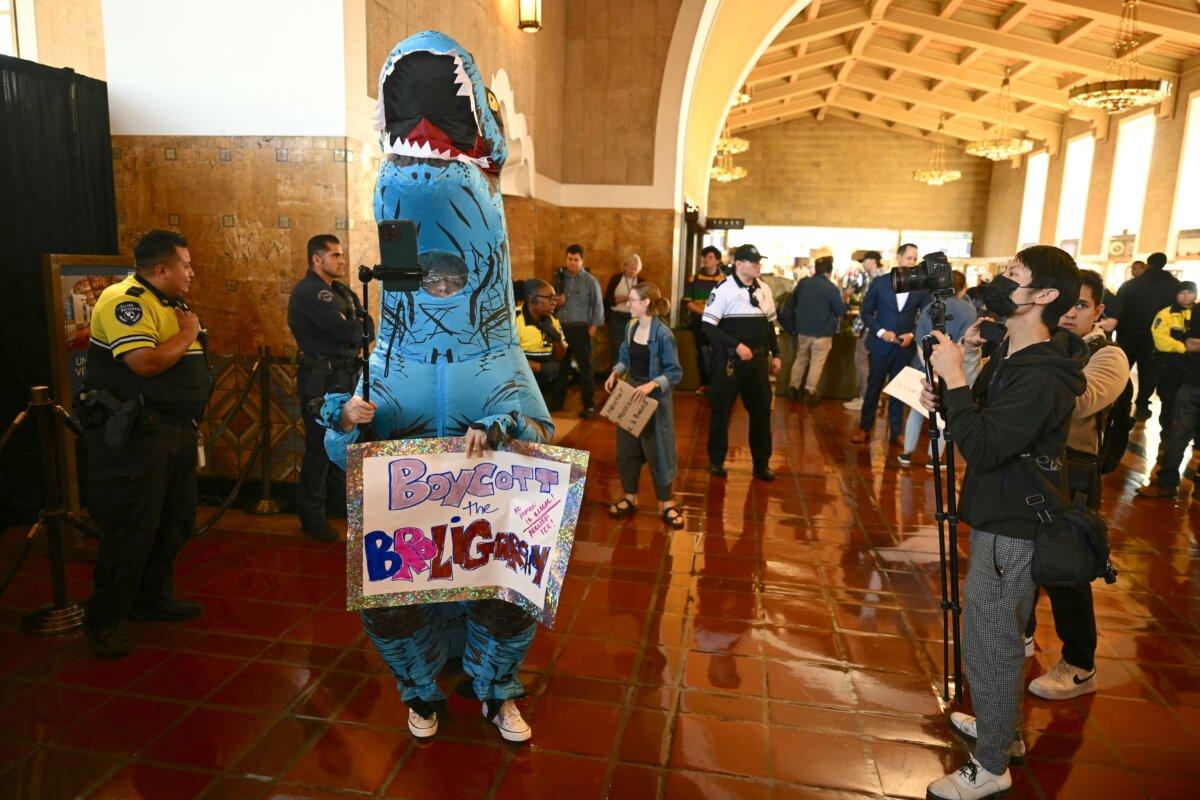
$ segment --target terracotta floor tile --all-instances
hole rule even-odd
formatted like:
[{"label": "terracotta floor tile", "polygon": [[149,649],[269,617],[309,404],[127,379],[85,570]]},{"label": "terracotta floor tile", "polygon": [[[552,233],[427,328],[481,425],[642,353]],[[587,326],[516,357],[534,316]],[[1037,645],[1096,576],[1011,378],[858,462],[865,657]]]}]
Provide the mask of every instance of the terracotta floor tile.
[{"label": "terracotta floor tile", "polygon": [[1046,796],[1062,800],[1081,800],[1085,798],[1112,797],[1126,799],[1143,798],[1147,796],[1139,784],[1130,773],[1113,766],[1051,762],[1040,762],[1033,759],[1027,767]]},{"label": "terracotta floor tile", "polygon": [[769,797],[770,785],[765,782],[709,773],[686,771],[674,771],[667,774],[664,798],[671,800],[765,800]]},{"label": "terracotta floor tile", "polygon": [[48,739],[77,720],[83,714],[101,705],[105,699],[105,695],[92,691],[56,684],[35,684],[27,691],[10,700],[0,711],[0,730],[4,736],[39,741]]},{"label": "terracotta floor tile", "polygon": [[686,661],[684,673],[684,687],[761,696],[765,689],[763,660],[758,657],[747,657],[724,654],[701,653],[693,651],[686,654]]},{"label": "terracotta floor tile", "polygon": [[555,696],[543,696],[538,701],[535,710],[527,721],[535,730],[539,747],[584,755],[607,757],[612,751],[617,734],[621,711],[619,706],[609,704],[593,703]]},{"label": "terracotta floor tile", "polygon": [[97,752],[129,756],[140,755],[147,744],[158,737],[189,711],[189,705],[137,698],[115,698],[106,702],[57,734],[54,741],[66,747]]},{"label": "terracotta floor tile", "polygon": [[497,796],[505,798],[570,798],[574,800],[591,800],[602,796],[606,768],[604,761],[565,754],[538,750],[534,748],[521,748],[516,750],[501,783]]},{"label": "terracotta floor tile", "polygon": [[897,742],[872,742],[871,747],[883,792],[891,797],[926,798],[926,788],[931,781],[958,768],[962,764],[963,755],[952,750]]},{"label": "terracotta floor tile", "polygon": [[178,724],[150,747],[146,752],[147,757],[154,760],[209,769],[223,769],[231,765],[268,727],[271,719],[260,715],[205,708],[197,708],[182,718]]},{"label": "terracotta floor tile", "polygon": [[188,800],[199,795],[214,779],[210,775],[145,764],[132,763],[126,766],[101,787],[89,796],[89,800]]},{"label": "terracotta floor tile", "polygon": [[345,789],[363,792],[373,792],[380,788],[398,761],[413,746],[410,734],[339,725],[335,725],[328,728],[300,758],[284,777],[286,781],[322,787]]},{"label": "terracotta floor tile", "polygon": [[669,741],[671,716],[668,712],[656,709],[634,708],[630,713],[622,733],[618,753],[620,759],[628,761],[654,765],[665,765],[669,756]]},{"label": "terracotta floor tile", "polygon": [[318,681],[321,675],[320,671],[302,667],[258,662],[245,666],[209,697],[207,702],[241,708],[266,710],[280,708],[286,709],[295,699]]},{"label": "terracotta floor tile", "polygon": [[248,663],[244,660],[189,653],[179,653],[171,657],[130,685],[129,690],[136,693],[177,699],[198,701],[206,697]]},{"label": "terracotta floor tile", "polygon": [[490,747],[435,739],[428,743],[414,747],[385,791],[385,796],[411,800],[436,797],[440,800],[481,800],[487,795],[506,753],[500,746]]},{"label": "terracotta floor tile", "polygon": [[670,767],[761,777],[767,777],[766,727],[762,724],[718,719],[681,713],[677,718],[670,761]]},{"label": "terracotta floor tile", "polygon": [[114,769],[117,762],[109,757],[99,754],[60,750],[46,747],[36,749],[17,761],[0,776],[0,789],[10,797],[30,800],[46,798],[73,798],[81,795],[90,787],[95,785]]},{"label": "terracotta floor tile", "polygon": [[[866,744],[860,737],[797,729],[775,728],[771,735],[772,768],[774,777],[782,781],[816,787],[879,793],[880,779],[864,749]],[[810,756],[817,753],[821,754],[818,759]]]},{"label": "terracotta floor tile", "polygon": [[657,797],[661,783],[665,776],[665,772],[661,770],[632,764],[618,763],[614,768],[605,800],[645,800]]},{"label": "terracotta floor tile", "polygon": [[680,696],[680,710],[685,713],[755,722],[764,722],[765,702],[764,698],[759,697],[700,690],[685,690]]},{"label": "terracotta floor tile", "polygon": [[298,717],[285,717],[279,721],[251,747],[249,751],[235,763],[231,771],[259,778],[270,779],[282,774],[291,763],[303,753],[312,742],[326,730],[329,724],[322,720]]},{"label": "terracotta floor tile", "polygon": [[271,787],[265,780],[251,778],[231,777],[229,778],[218,778],[204,791],[204,800],[261,800]]},{"label": "terracotta floor tile", "polygon": [[578,675],[610,679],[627,679],[632,675],[639,648],[635,645],[618,641],[575,637],[566,637],[563,650],[555,666],[558,671]]},{"label": "terracotta floor tile", "polygon": [[787,662],[772,660],[767,663],[767,695],[772,698],[818,704],[851,707],[856,704],[852,681],[848,671],[831,666],[801,662]]}]

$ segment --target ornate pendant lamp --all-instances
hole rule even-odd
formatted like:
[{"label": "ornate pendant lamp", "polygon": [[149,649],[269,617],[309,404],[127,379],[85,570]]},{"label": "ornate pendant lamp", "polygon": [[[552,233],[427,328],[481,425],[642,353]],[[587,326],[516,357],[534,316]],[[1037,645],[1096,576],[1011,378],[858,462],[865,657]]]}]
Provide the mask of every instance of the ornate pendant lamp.
[{"label": "ornate pendant lamp", "polygon": [[751,95],[747,87],[744,85],[734,96],[732,105],[735,107],[748,104],[751,100]]},{"label": "ornate pendant lamp", "polygon": [[1111,113],[1159,103],[1169,95],[1172,85],[1167,81],[1139,77],[1137,50],[1140,36],[1137,26],[1137,0],[1124,0],[1120,21],[1112,47],[1112,54],[1106,70],[1105,80],[1079,85],[1070,91],[1068,98],[1071,103],[1087,107],[1103,109]]},{"label": "ornate pendant lamp", "polygon": [[747,139],[731,136],[727,124],[717,144],[717,151],[718,155],[737,155],[745,152],[750,148],[750,144]]},{"label": "ornate pendant lamp", "polygon": [[996,161],[1006,160],[1030,152],[1035,145],[1031,139],[1017,135],[1009,126],[1010,104],[1010,84],[1007,66],[1000,93],[1000,114],[998,123],[993,129],[993,135],[986,138],[968,143],[965,149],[968,154]]},{"label": "ornate pendant lamp", "polygon": [[945,144],[942,135],[944,124],[944,117],[939,117],[938,137],[929,167],[925,169],[914,171],[913,179],[931,186],[940,186],[961,179],[961,171],[947,169],[945,158]]},{"label": "ornate pendant lamp", "polygon": [[732,156],[728,154],[719,154],[716,159],[716,162],[710,170],[710,175],[711,179],[719,183],[728,183],[742,179],[748,174],[745,168],[733,165],[732,160]]}]

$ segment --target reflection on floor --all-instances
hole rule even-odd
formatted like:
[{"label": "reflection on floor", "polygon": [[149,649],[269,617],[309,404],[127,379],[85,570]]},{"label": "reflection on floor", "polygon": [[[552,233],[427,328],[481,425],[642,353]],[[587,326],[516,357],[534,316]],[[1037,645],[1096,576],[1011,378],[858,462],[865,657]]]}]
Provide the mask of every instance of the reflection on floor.
[{"label": "reflection on floor", "polygon": [[[881,440],[861,451],[846,443],[856,418],[831,401],[811,410],[780,401],[774,414],[778,482],[751,483],[743,413],[735,423],[728,481],[711,480],[705,471],[706,405],[690,395],[677,399],[682,498],[688,528],[673,534],[660,524],[647,486],[642,513],[621,526],[611,523],[602,504],[618,492],[612,427],[598,419],[579,423],[564,443],[593,450],[588,493],[556,631],[540,631],[526,663],[524,713],[535,729],[532,747],[506,747],[479,717],[477,705],[456,699],[436,741],[418,746],[409,736],[394,683],[365,641],[357,617],[343,610],[345,564],[339,548],[299,539],[292,520],[236,517],[188,547],[179,565],[178,592],[204,601],[207,613],[195,624],[135,626],[136,653],[116,664],[93,661],[81,639],[34,640],[15,630],[22,612],[47,600],[45,561],[32,560],[0,602],[0,798],[462,798],[806,798],[923,797],[926,782],[962,762],[965,746],[947,731],[940,702],[941,634],[930,473],[919,464],[902,472]],[[1028,761],[1014,770],[1016,798],[1195,798],[1200,781],[1200,576],[1196,554],[1200,501],[1130,501],[1148,466],[1133,454],[1105,487],[1120,582],[1097,590],[1099,694],[1059,703],[1030,699],[1026,705]],[[1059,649],[1045,600],[1030,677],[1054,664]],[[90,569],[80,561],[69,568],[74,597],[86,596]],[[0,543],[0,563],[12,555],[19,537],[11,530]]]}]

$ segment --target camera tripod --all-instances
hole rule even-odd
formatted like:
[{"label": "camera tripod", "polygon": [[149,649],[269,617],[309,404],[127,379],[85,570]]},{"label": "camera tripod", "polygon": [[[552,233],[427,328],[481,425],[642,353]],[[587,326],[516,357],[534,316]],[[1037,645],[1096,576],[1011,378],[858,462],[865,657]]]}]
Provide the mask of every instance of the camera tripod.
[{"label": "camera tripod", "polygon": [[[950,700],[951,656],[953,667],[953,700],[961,703],[962,673],[962,661],[960,639],[961,607],[959,593],[958,546],[957,529],[958,521],[953,440],[948,429],[940,432],[938,424],[939,411],[935,409],[929,412],[929,436],[939,543],[941,606],[943,622],[943,700]],[[940,404],[945,392],[945,382],[940,377],[935,380],[930,359],[936,340],[932,335],[926,335],[921,342],[926,379],[934,388]],[[934,330],[946,334],[946,303],[937,293],[928,308]],[[939,459],[939,439],[944,440],[946,471],[944,492]]]},{"label": "camera tripod", "polygon": [[27,634],[47,636],[65,633],[81,625],[83,618],[83,607],[69,598],[65,569],[64,527],[72,527],[86,535],[95,537],[100,534],[91,524],[76,516],[64,506],[59,475],[57,426],[61,425],[77,436],[82,437],[83,432],[62,407],[51,398],[49,386],[33,386],[29,405],[16,416],[0,440],[1,452],[23,423],[32,417],[36,420],[42,464],[43,492],[45,507],[39,513],[38,521],[29,531],[8,568],[0,579],[0,593],[7,589],[31,551],[38,536],[45,533],[50,564],[53,602],[29,614],[22,620],[21,627]]}]

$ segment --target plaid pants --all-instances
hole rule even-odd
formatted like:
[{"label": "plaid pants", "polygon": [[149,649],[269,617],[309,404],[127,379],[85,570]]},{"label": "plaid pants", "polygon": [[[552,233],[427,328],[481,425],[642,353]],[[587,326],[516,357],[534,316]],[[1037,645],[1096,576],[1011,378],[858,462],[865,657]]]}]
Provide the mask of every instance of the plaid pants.
[{"label": "plaid pants", "polygon": [[1021,729],[1021,707],[1025,686],[1024,630],[1036,598],[1036,587],[1030,575],[1035,542],[973,530],[970,535],[970,563],[963,593],[963,630],[962,647],[967,679],[978,728],[978,737],[974,753],[976,760],[992,774],[1002,774],[1008,766],[1008,749]]}]

